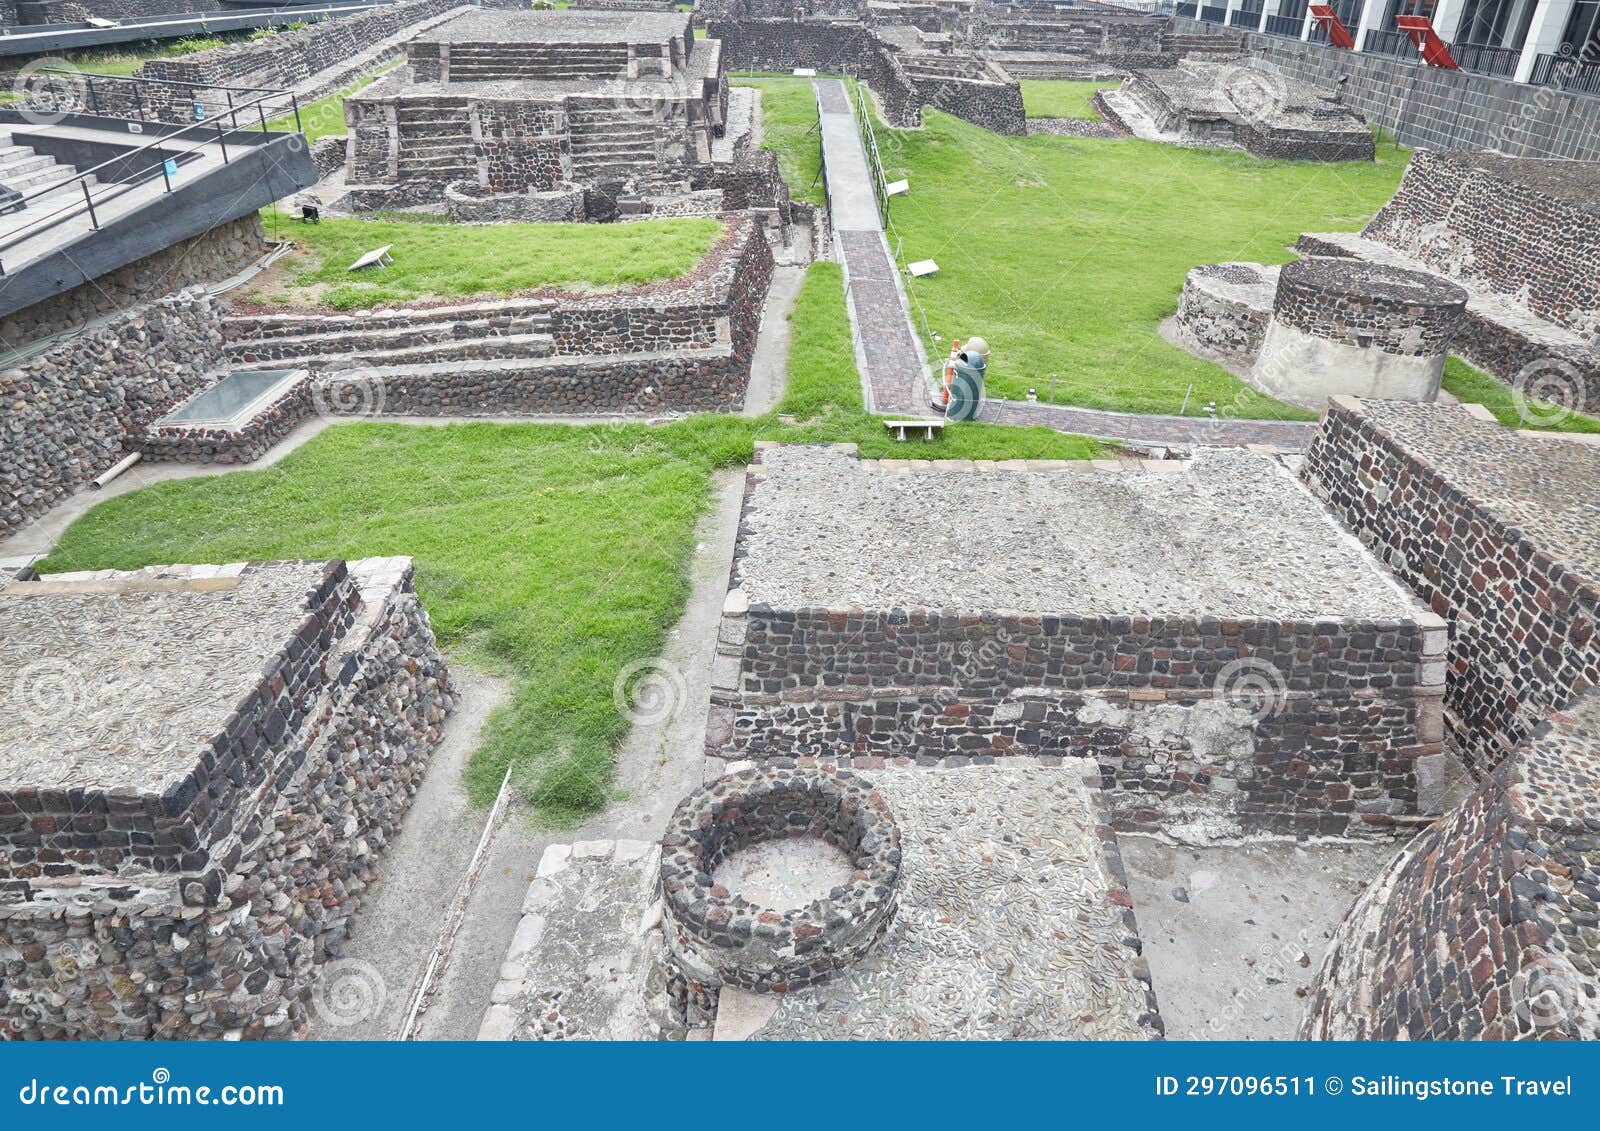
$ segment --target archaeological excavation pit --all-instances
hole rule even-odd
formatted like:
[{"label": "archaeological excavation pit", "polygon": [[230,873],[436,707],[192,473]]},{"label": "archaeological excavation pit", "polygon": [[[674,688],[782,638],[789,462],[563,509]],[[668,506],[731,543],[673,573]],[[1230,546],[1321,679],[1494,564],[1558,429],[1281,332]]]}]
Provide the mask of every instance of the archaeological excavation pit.
[{"label": "archaeological excavation pit", "polygon": [[689,979],[710,986],[730,985],[754,991],[779,992],[811,985],[863,957],[876,945],[894,916],[901,872],[900,835],[886,800],[873,786],[855,774],[772,769],[735,773],[694,791],[679,805],[662,847],[661,876],[668,941]]}]

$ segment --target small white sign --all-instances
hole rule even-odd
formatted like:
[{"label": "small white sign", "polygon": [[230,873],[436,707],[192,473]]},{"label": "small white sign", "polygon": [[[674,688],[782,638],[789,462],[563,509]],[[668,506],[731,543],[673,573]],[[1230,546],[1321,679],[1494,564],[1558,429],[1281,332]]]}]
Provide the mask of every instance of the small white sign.
[{"label": "small white sign", "polygon": [[908,193],[909,191],[909,180],[902,179],[886,185],[885,190],[886,195],[891,197]]},{"label": "small white sign", "polygon": [[136,122],[128,122],[127,124],[128,132],[135,134],[143,134],[143,124]]},{"label": "small white sign", "polygon": [[390,254],[392,245],[385,245],[379,248],[368,251],[356,260],[347,270],[353,271],[375,267],[387,267],[392,260]]},{"label": "small white sign", "polygon": [[792,73],[797,77],[816,77],[817,71],[813,68],[795,68]]},{"label": "small white sign", "polygon": [[918,278],[935,274],[940,270],[934,260],[926,260],[913,262],[908,265],[908,270],[911,275]]}]

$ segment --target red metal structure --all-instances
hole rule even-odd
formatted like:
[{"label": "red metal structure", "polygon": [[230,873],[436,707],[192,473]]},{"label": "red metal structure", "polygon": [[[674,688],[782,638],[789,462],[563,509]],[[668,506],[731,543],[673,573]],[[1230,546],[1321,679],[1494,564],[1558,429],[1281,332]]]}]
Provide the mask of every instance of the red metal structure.
[{"label": "red metal structure", "polygon": [[1313,19],[1323,26],[1327,33],[1331,44],[1344,49],[1354,49],[1354,41],[1352,35],[1342,22],[1332,6],[1319,4],[1309,6],[1308,10]]},{"label": "red metal structure", "polygon": [[1428,17],[1412,15],[1397,15],[1395,19],[1396,26],[1405,32],[1428,65],[1449,69],[1460,69],[1447,45],[1439,36]]}]

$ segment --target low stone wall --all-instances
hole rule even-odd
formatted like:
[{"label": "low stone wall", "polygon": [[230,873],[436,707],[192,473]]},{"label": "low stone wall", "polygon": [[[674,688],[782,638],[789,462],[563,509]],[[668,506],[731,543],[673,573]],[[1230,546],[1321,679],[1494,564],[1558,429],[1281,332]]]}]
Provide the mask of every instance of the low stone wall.
[{"label": "low stone wall", "polygon": [[1305,458],[1302,477],[1343,522],[1451,625],[1444,719],[1455,745],[1477,777],[1483,778],[1545,717],[1586,685],[1600,685],[1600,569],[1594,555],[1592,498],[1600,475],[1600,448],[1558,439],[1527,439],[1462,408],[1336,398],[1330,402]]},{"label": "low stone wall", "polygon": [[215,12],[228,7],[222,0],[14,0],[14,19],[4,19],[0,22],[30,25],[83,23],[89,17],[114,20],[124,20],[137,17]]},{"label": "low stone wall", "polygon": [[451,219],[459,223],[550,222],[582,222],[585,218],[585,190],[572,182],[563,182],[553,191],[531,192],[487,192],[474,182],[463,181],[449,184],[445,187],[445,204]]},{"label": "low stone wall", "polygon": [[[1227,29],[1226,35],[1243,35],[1250,65],[1326,88],[1342,82],[1344,98],[1370,121],[1392,133],[1405,145],[1455,149],[1494,150],[1517,156],[1600,161],[1600,97],[1422,64],[1365,52],[1354,52],[1257,33]],[[1192,32],[1215,34],[1223,30],[1203,22],[1178,18],[1173,25]]]},{"label": "low stone wall", "polygon": [[1262,344],[1270,318],[1280,267],[1252,263],[1232,262],[1199,266],[1187,274],[1174,321],[1181,336],[1200,351],[1211,353],[1243,366],[1253,364]]},{"label": "low stone wall", "polygon": [[106,321],[0,374],[0,536],[12,532],[128,455],[131,439],[176,404],[204,387],[221,357],[223,341],[220,318],[214,301],[202,292],[190,291],[157,301]]},{"label": "low stone wall", "polygon": [[268,249],[259,214],[251,213],[105,274],[54,297],[0,318],[0,339],[12,348],[65,331],[79,328],[94,320],[200,284],[214,283],[233,276],[260,259]]},{"label": "low stone wall", "polygon": [[1591,691],[1541,725],[1503,760],[1463,804],[1418,836],[1363,893],[1334,937],[1314,985],[1302,1037],[1325,1040],[1600,1040],[1600,948],[1595,939],[1595,908],[1600,896],[1600,692]]},{"label": "low stone wall", "polygon": [[296,87],[320,72],[344,64],[406,28],[441,15],[461,5],[463,0],[406,0],[368,12],[317,23],[303,28],[169,59],[152,59],[136,72],[141,78],[174,80],[206,86],[249,85],[276,87]]},{"label": "low stone wall", "polygon": [[344,136],[329,136],[318,139],[311,144],[311,156],[319,181],[327,178],[345,166],[347,154],[348,138]]},{"label": "low stone wall", "polygon": [[1026,133],[1026,116],[1018,83],[994,76],[965,78],[950,76],[932,76],[911,71],[911,79],[921,106],[935,108],[1003,135],[1020,136]]},{"label": "low stone wall", "polygon": [[[232,825],[200,832],[209,849],[188,853],[173,870],[153,873],[125,869],[98,879],[74,867],[16,872],[0,886],[0,954],[8,973],[0,1004],[0,1024],[22,1039],[252,1039],[302,1036],[312,1008],[338,1009],[339,979],[353,975],[336,959],[364,892],[378,877],[378,860],[414,796],[453,701],[450,678],[413,589],[409,558],[331,563],[313,600],[341,612],[322,619],[275,674],[303,692],[296,714],[310,725],[286,730],[281,719],[265,729],[272,757],[249,764],[260,791],[251,805],[228,803],[212,817]],[[195,794],[175,788],[165,797],[113,799],[112,828],[126,810],[187,816]],[[252,567],[151,567],[150,577],[251,577]],[[18,818],[38,824],[37,807],[49,797],[0,799],[0,830]],[[249,698],[270,706],[282,696],[268,678]],[[80,803],[66,821],[85,822],[93,813]],[[319,968],[330,963],[331,997],[319,981]],[[340,645],[337,671],[331,666],[333,641]]]},{"label": "low stone wall", "polygon": [[854,74],[870,86],[885,122],[894,128],[920,126],[920,95],[896,59],[894,52],[859,21],[844,22],[773,20],[744,20],[729,22],[709,21],[707,36],[721,41],[725,64],[730,71],[790,71],[796,68],[812,68],[823,74]]}]

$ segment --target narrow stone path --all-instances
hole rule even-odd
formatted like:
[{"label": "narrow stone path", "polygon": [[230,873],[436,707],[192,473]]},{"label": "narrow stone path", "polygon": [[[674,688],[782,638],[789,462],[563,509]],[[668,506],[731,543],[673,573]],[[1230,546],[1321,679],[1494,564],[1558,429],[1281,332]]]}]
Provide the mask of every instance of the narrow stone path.
[{"label": "narrow stone path", "polygon": [[842,265],[867,411],[885,414],[929,415],[928,401],[931,383],[877,208],[867,158],[846,90],[840,79],[815,80],[827,197],[837,256]]}]

